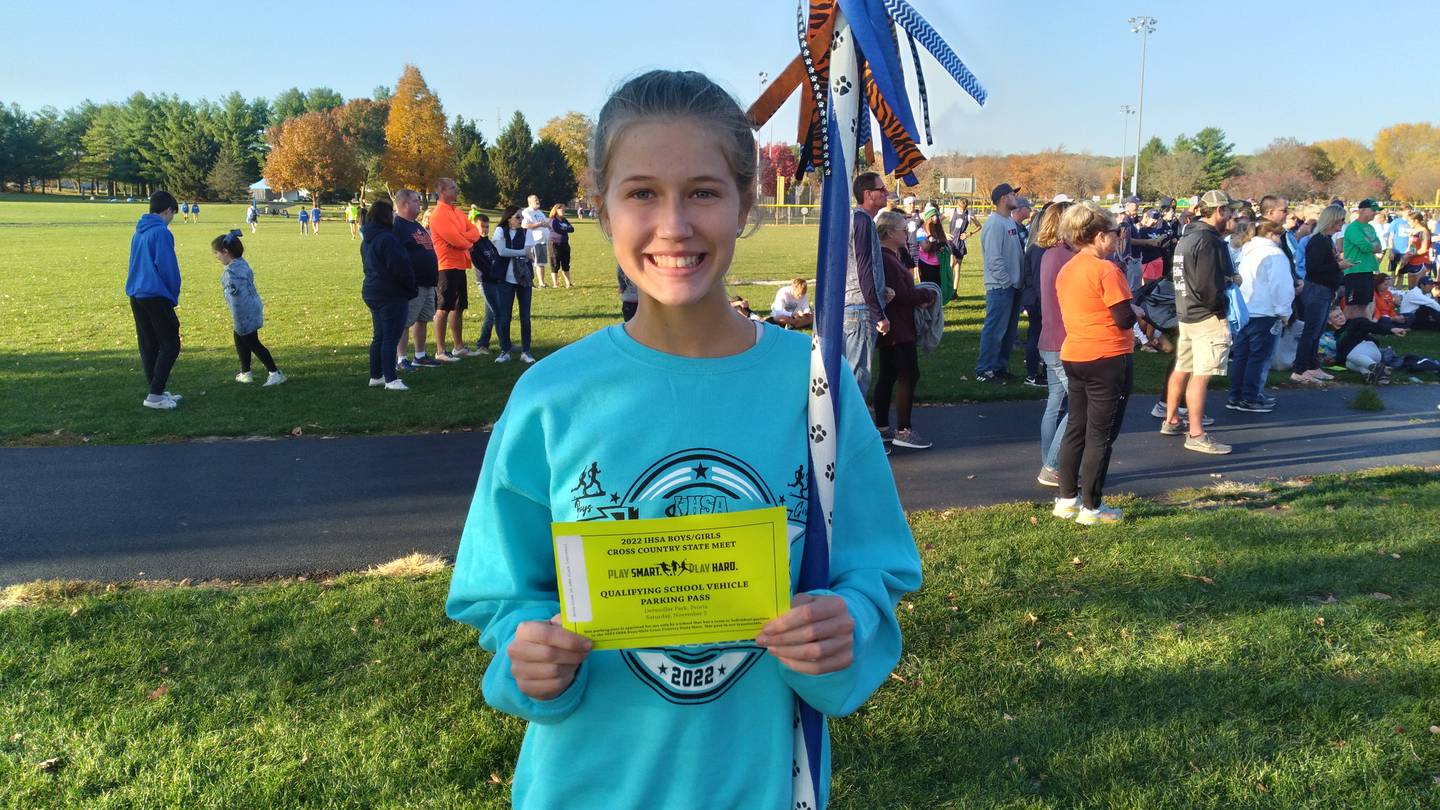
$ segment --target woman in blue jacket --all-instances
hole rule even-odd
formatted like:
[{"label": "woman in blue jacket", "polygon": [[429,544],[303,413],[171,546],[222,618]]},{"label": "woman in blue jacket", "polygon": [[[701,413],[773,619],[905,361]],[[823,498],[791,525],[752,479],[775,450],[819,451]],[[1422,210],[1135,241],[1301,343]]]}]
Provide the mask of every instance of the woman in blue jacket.
[{"label": "woman in blue jacket", "polygon": [[409,389],[396,375],[396,347],[406,326],[409,302],[418,292],[411,264],[403,248],[393,232],[393,207],[387,201],[377,201],[371,206],[367,223],[361,230],[363,239],[361,249],[364,273],[362,297],[371,313],[373,329],[369,353],[370,369],[369,386],[401,391]]}]

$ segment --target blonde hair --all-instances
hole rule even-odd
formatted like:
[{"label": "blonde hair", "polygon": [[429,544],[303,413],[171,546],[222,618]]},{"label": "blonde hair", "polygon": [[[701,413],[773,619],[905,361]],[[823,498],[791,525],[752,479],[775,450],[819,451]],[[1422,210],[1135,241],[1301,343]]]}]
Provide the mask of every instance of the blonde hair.
[{"label": "blonde hair", "polygon": [[808,290],[808,283],[807,279],[797,277],[791,281],[789,286],[794,293],[802,296],[806,294]]},{"label": "blonde hair", "polygon": [[1262,220],[1254,226],[1256,236],[1264,238],[1268,238],[1285,233],[1285,228],[1269,220]]},{"label": "blonde hair", "polygon": [[1062,241],[1060,234],[1061,222],[1065,212],[1073,206],[1073,202],[1064,201],[1050,205],[1042,213],[1042,218],[1034,242],[1040,248],[1050,248]]},{"label": "blonde hair", "polygon": [[1071,205],[1061,216],[1059,226],[1059,237],[1073,246],[1078,247],[1091,244],[1101,234],[1115,229],[1115,221],[1112,215],[1092,200],[1083,200]]},{"label": "blonde hair", "polygon": [[557,217],[564,208],[564,204],[556,204],[550,209],[549,216],[553,218]]},{"label": "blonde hair", "polygon": [[592,184],[601,208],[609,183],[610,160],[619,138],[633,125],[649,120],[693,119],[715,136],[738,189],[742,212],[751,212],[756,196],[756,144],[749,119],[733,97],[705,75],[694,71],[653,70],[631,79],[618,88],[605,103],[597,118],[589,149]]},{"label": "blonde hair", "polygon": [[1320,211],[1315,228],[1316,232],[1325,232],[1337,224],[1343,224],[1346,220],[1346,211],[1342,206],[1336,205],[1329,205]]},{"label": "blonde hair", "polygon": [[886,209],[878,213],[874,220],[878,238],[883,240],[896,230],[902,230],[906,229],[907,217],[895,211]]}]

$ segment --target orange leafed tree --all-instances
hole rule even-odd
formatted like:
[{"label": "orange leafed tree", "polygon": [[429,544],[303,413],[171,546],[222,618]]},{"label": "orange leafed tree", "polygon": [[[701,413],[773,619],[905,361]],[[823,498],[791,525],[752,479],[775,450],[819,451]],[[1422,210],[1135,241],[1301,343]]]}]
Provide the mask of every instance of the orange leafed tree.
[{"label": "orange leafed tree", "polygon": [[1404,175],[1423,169],[1440,167],[1440,128],[1428,123],[1413,124],[1399,124],[1383,129],[1377,134],[1374,144],[1374,154],[1377,162],[1388,179],[1395,181]]},{"label": "orange leafed tree", "polygon": [[385,132],[386,150],[382,163],[382,175],[392,188],[410,188],[423,191],[433,188],[436,180],[451,171],[453,156],[449,140],[446,115],[438,98],[428,87],[417,67],[406,64],[393,92]]},{"label": "orange leafed tree", "polygon": [[308,190],[317,202],[325,192],[355,188],[363,181],[364,175],[350,144],[346,142],[329,111],[309,113],[291,118],[271,129],[269,136],[271,151],[266,161],[263,175],[267,183],[276,190]]}]

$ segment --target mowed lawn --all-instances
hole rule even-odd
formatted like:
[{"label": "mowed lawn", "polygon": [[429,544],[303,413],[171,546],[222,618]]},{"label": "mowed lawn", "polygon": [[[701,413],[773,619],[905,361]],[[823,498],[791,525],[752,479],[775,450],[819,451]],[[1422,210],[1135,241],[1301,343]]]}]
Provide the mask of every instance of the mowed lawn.
[{"label": "mowed lawn", "polygon": [[[208,249],[211,238],[242,223],[244,206],[206,204],[199,224],[173,223],[183,280],[179,312],[183,349],[168,387],[186,400],[175,412],[156,412],[139,407],[145,392],[129,307],[123,292],[130,237],[143,205],[6,196],[0,204],[0,443],[146,442],[212,436],[284,436],[297,428],[308,436],[482,428],[496,419],[523,364],[497,365],[481,357],[407,376],[412,391],[401,395],[367,388],[370,319],[359,295],[361,270],[358,245],[332,205],[317,237],[301,236],[295,219],[265,218],[256,236],[245,230],[246,257],[254,268],[267,319],[261,337],[291,380],[275,390],[237,384],[230,318],[219,289],[220,267]],[[593,222],[578,220],[574,243],[575,290],[535,290],[534,351],[540,357],[620,319],[611,252]],[[946,308],[946,337],[937,351],[922,358],[918,396],[922,402],[1041,398],[1044,390],[1019,385],[991,386],[972,381],[983,307],[977,237],[962,273],[962,294]],[[768,309],[779,280],[814,276],[816,226],[768,225],[740,242],[731,276],[733,293],[747,297],[756,310]],[[1168,368],[1168,355],[1137,354],[1136,390],[1158,392]],[[478,290],[473,289],[464,333],[469,343],[478,338],[482,312]],[[1440,336],[1425,335],[1408,338],[1402,350],[1440,356]],[[1024,373],[1018,350],[1010,369]]]},{"label": "mowed lawn", "polygon": [[[833,723],[835,808],[1125,808],[1133,810],[1276,808],[1399,810],[1440,806],[1440,494],[1436,471],[1410,469],[1204,491],[1123,503],[1134,520],[1088,531],[1031,504],[911,515],[927,582],[898,607],[907,645],[894,674],[858,713]],[[523,724],[484,706],[478,683],[489,657],[476,647],[476,633],[443,617],[447,572],[405,578],[358,575],[254,585],[142,588],[125,585],[19,586],[0,592],[0,806],[23,808],[229,807],[424,808],[505,807]]]}]

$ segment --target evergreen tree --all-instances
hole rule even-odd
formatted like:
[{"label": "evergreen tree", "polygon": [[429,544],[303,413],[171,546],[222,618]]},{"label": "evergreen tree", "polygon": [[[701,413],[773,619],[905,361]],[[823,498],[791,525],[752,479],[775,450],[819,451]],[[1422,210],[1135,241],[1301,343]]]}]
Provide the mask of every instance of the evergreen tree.
[{"label": "evergreen tree", "polygon": [[305,112],[319,112],[326,111],[340,107],[345,103],[342,94],[330,88],[322,86],[310,89],[305,95]]},{"label": "evergreen tree", "polygon": [[484,207],[493,207],[496,203],[496,183],[490,167],[486,144],[474,121],[467,121],[458,115],[450,131],[450,136],[456,155],[456,182],[463,202]]},{"label": "evergreen tree", "polygon": [[263,134],[268,114],[268,107],[263,100],[248,101],[238,92],[232,92],[215,104],[206,106],[205,117],[210,136],[216,143],[220,151],[230,154],[236,161],[241,172],[252,181],[259,176],[259,171],[263,158]]},{"label": "evergreen tree", "polygon": [[1220,188],[1224,181],[1238,173],[1233,144],[1226,142],[1226,135],[1222,129],[1215,127],[1208,127],[1197,132],[1193,140],[1193,149],[1201,155],[1203,164],[1203,185],[1206,190]]},{"label": "evergreen tree", "polygon": [[575,175],[561,147],[547,137],[537,142],[531,151],[529,177],[531,192],[537,194],[546,207],[558,203],[569,204],[575,197],[578,187]]},{"label": "evergreen tree", "polygon": [[201,123],[200,116],[192,103],[168,97],[158,102],[161,112],[154,145],[154,158],[168,189],[181,197],[200,197],[205,195],[207,176],[218,152],[218,147]]},{"label": "evergreen tree", "polygon": [[523,114],[516,111],[489,151],[489,162],[497,187],[499,205],[523,204],[531,190],[526,186],[529,181],[531,153],[533,149],[531,131]]},{"label": "evergreen tree", "polygon": [[244,161],[227,148],[222,150],[206,178],[206,184],[216,198],[227,201],[239,199],[247,193],[252,177],[244,167]]}]

